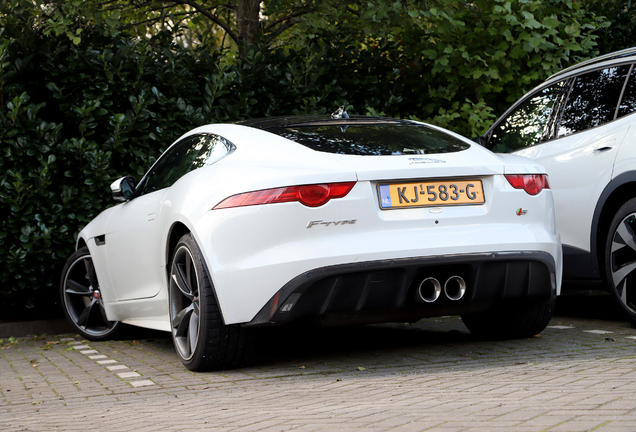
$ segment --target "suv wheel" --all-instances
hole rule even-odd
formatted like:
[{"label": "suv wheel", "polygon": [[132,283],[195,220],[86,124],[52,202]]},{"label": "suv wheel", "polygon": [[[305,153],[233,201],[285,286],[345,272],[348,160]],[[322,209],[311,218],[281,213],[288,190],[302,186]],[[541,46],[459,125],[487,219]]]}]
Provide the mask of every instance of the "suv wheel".
[{"label": "suv wheel", "polygon": [[636,326],[636,198],[632,198],[621,207],[615,216],[610,226],[609,235],[606,242],[605,255],[606,282],[616,305],[627,320]]}]

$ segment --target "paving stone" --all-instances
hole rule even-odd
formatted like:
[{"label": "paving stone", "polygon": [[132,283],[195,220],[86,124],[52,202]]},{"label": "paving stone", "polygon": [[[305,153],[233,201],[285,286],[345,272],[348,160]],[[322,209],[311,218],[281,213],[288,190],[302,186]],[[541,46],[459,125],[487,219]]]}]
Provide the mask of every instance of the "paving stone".
[{"label": "paving stone", "polygon": [[108,357],[105,355],[99,354],[97,355],[89,355],[88,358],[92,360],[106,359]]},{"label": "paving stone", "polygon": [[118,376],[121,378],[129,378],[142,376],[139,373],[135,372],[123,372],[121,373],[117,373],[117,377]]},{"label": "paving stone", "polygon": [[137,387],[152,386],[156,384],[153,381],[149,380],[142,380],[138,381],[133,381],[129,382],[133,387]]},{"label": "paving stone", "polygon": [[117,364],[119,365],[107,366],[106,368],[107,370],[112,371],[129,369],[129,367],[125,365],[123,365]]}]

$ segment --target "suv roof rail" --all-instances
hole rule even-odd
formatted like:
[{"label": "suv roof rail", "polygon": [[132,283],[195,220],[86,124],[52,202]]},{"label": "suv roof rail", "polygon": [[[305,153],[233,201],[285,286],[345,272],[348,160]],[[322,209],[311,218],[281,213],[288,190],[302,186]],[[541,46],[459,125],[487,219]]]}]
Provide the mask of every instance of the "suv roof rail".
[{"label": "suv roof rail", "polygon": [[636,47],[632,47],[625,49],[610,53],[581,62],[575,65],[571,66],[556,73],[549,77],[548,80],[559,76],[571,71],[590,65],[604,61],[611,60],[636,54]]}]

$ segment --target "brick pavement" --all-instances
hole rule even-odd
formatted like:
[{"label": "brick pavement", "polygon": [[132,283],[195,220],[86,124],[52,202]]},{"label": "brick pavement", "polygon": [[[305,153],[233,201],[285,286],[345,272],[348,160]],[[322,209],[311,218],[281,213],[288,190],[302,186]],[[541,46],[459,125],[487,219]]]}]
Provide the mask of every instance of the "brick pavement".
[{"label": "brick pavement", "polygon": [[479,341],[471,336],[457,317],[425,320],[415,325],[382,325],[343,329],[275,329],[260,336],[260,358],[251,366],[240,370],[210,373],[192,373],[183,368],[173,351],[170,338],[163,333],[143,332],[134,339],[108,342],[85,342],[76,335],[24,338],[11,341],[4,339],[0,345],[0,431],[98,430],[173,431],[217,430],[222,431],[347,431],[351,430],[448,431],[636,431],[636,329],[620,321],[557,317],[540,337],[504,342]]}]

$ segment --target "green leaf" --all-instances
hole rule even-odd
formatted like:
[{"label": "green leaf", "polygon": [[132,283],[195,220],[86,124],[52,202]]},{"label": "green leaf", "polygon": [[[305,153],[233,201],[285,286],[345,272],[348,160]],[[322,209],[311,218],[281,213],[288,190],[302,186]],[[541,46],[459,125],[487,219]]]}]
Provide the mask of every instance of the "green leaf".
[{"label": "green leaf", "polygon": [[436,59],[437,57],[437,51],[432,49],[427,49],[422,51],[422,55],[430,59]]},{"label": "green leaf", "polygon": [[580,35],[580,28],[579,24],[575,22],[575,23],[567,25],[564,30],[567,34],[571,36],[576,37]]},{"label": "green leaf", "polygon": [[554,16],[549,16],[551,17],[545,17],[542,22],[542,25],[547,28],[552,29],[556,28],[558,27],[560,23],[558,19]]},{"label": "green leaf", "polygon": [[542,42],[542,38],[536,36],[532,36],[528,41],[530,45],[532,48],[536,48],[540,46]]},{"label": "green leaf", "polygon": [[448,57],[444,56],[443,56],[439,58],[434,62],[437,64],[442,65],[440,66],[445,66],[449,64],[449,61]]}]

